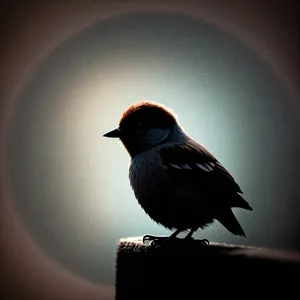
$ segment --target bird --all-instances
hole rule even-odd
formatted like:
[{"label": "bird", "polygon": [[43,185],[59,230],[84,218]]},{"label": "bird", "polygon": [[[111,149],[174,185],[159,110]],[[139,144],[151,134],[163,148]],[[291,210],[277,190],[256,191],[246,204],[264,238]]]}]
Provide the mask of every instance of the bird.
[{"label": "bird", "polygon": [[[216,157],[206,148],[186,133],[180,124],[178,116],[171,109],[160,103],[149,100],[142,100],[130,105],[122,114],[117,128],[105,133],[102,137],[119,139],[127,151],[130,157],[129,170],[129,181],[135,197],[142,209],[153,221],[167,229],[174,232],[165,238],[176,238],[181,233],[187,233],[184,240],[193,239],[193,234],[199,229],[204,229],[216,221],[220,223],[230,232],[234,235],[246,238],[246,234],[233,213],[232,208],[239,208],[251,211],[254,210],[245,199],[243,191],[230,173]],[[144,236],[143,241],[157,241],[160,237],[148,234]],[[210,242],[206,239],[201,240],[205,245]]]}]

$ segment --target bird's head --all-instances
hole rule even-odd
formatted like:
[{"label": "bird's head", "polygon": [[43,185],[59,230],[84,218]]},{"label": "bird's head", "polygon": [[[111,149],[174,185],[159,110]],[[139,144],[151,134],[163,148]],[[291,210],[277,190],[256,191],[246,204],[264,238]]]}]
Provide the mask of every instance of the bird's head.
[{"label": "bird's head", "polygon": [[149,101],[142,101],[130,106],[123,114],[119,122],[119,127],[105,134],[104,137],[119,138],[127,150],[131,157],[165,142],[169,136],[174,126],[178,126],[175,115],[167,108],[157,103]]}]

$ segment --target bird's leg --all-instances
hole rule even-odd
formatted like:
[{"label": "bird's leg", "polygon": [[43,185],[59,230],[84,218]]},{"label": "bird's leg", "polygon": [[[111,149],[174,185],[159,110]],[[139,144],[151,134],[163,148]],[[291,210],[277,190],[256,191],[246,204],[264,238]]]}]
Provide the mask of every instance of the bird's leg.
[{"label": "bird's leg", "polygon": [[148,235],[148,234],[143,236],[143,243],[147,242],[146,241],[150,242],[165,241],[176,237],[182,230],[178,229],[169,236],[158,236]]},{"label": "bird's leg", "polygon": [[194,228],[192,230],[191,228],[189,232],[185,237],[185,239],[192,239],[192,237],[193,233],[197,230]]},{"label": "bird's leg", "polygon": [[[198,228],[192,228],[189,232],[184,239],[186,240],[193,239],[193,237],[192,236],[195,231],[197,231]],[[203,240],[196,240],[196,242],[204,245],[208,245],[209,243],[210,242],[206,239],[201,239]]]},{"label": "bird's leg", "polygon": [[170,235],[169,238],[173,238],[177,237],[177,235],[183,230],[178,229]]}]

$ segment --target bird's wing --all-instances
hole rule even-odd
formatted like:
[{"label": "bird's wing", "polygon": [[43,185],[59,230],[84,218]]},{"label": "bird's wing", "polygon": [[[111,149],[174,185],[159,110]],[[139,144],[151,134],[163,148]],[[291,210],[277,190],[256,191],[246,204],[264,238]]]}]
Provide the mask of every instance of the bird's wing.
[{"label": "bird's wing", "polygon": [[248,208],[248,204],[244,203],[241,195],[243,192],[230,173],[225,168],[209,151],[199,144],[193,141],[186,144],[167,145],[160,149],[160,157],[168,176],[172,181],[175,186],[177,185],[181,187],[184,186],[186,190],[190,189],[194,191],[193,194],[196,193],[215,196],[215,198],[219,197],[224,198],[232,198],[230,205],[241,207]]}]

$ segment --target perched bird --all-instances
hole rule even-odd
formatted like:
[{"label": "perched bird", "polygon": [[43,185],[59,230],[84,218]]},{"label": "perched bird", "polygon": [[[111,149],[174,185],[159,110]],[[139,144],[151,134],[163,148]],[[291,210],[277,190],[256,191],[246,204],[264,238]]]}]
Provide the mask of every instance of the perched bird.
[{"label": "perched bird", "polygon": [[[200,228],[202,229],[217,220],[234,235],[245,236],[244,232],[232,211],[233,206],[249,210],[253,209],[243,197],[243,192],[232,176],[217,159],[214,155],[187,134],[179,124],[177,117],[169,109],[162,105],[151,101],[141,101],[130,106],[123,114],[119,122],[119,127],[105,134],[104,137],[119,138],[131,157],[129,172],[130,183],[136,198],[143,209],[154,221],[168,229],[176,231],[169,237],[176,237],[179,233],[189,231],[185,238],[192,238],[193,233]],[[154,239],[158,237],[148,235],[147,238]]]}]

